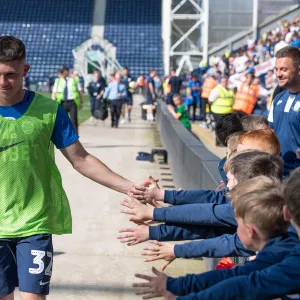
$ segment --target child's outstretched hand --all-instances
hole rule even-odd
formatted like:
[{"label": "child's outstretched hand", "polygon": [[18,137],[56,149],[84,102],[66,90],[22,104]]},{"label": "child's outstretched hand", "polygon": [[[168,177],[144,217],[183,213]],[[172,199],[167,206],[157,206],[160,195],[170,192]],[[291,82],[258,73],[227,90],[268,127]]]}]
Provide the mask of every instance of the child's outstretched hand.
[{"label": "child's outstretched hand", "polygon": [[136,292],[136,295],[145,295],[141,298],[144,299],[149,299],[157,297],[161,297],[163,296],[165,300],[175,300],[176,298],[173,294],[169,293],[166,288],[167,279],[167,275],[159,271],[155,268],[153,266],[152,271],[155,276],[151,276],[140,274],[135,274],[135,277],[143,279],[147,281],[146,283],[136,283],[132,285],[135,288],[144,288],[143,290]]},{"label": "child's outstretched hand", "polygon": [[168,265],[172,263],[176,258],[174,251],[174,245],[170,243],[164,243],[156,241],[148,241],[152,244],[157,246],[158,247],[151,248],[147,247],[143,249],[142,255],[145,256],[151,256],[151,258],[149,258],[145,259],[145,262],[150,262],[162,259],[166,260],[165,261],[161,268],[163,272],[164,271]]},{"label": "child's outstretched hand", "polygon": [[123,199],[125,200],[121,201],[121,205],[129,209],[123,209],[122,208],[121,213],[128,214],[132,215],[138,218],[143,221],[151,220],[153,219],[153,215],[154,207],[150,207],[144,204],[143,204],[137,200],[132,198],[133,199]]},{"label": "child's outstretched hand", "polygon": [[122,243],[127,243],[128,246],[130,246],[138,244],[146,241],[149,240],[149,226],[145,225],[141,225],[134,228],[125,228],[120,230],[119,233],[123,233],[117,237],[120,241]]},{"label": "child's outstretched hand", "polygon": [[158,180],[152,178],[154,177],[150,176],[149,179],[150,184],[146,186],[140,186],[134,185],[129,192],[130,197],[138,200],[142,202],[143,203],[152,203],[153,200],[159,201],[163,201],[164,199],[164,190],[161,190],[157,184]]}]

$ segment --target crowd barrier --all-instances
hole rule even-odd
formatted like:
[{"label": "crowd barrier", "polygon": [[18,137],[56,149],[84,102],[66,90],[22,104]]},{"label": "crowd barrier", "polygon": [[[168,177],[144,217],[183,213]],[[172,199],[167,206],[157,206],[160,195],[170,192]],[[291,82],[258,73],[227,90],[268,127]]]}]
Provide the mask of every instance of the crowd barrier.
[{"label": "crowd barrier", "polygon": [[[174,183],[177,188],[188,189],[215,189],[221,179],[218,170],[218,165],[220,158],[216,156],[207,149],[199,139],[190,132],[177,120],[175,120],[168,110],[167,106],[163,101],[159,100],[156,110],[156,121],[161,138],[162,143],[168,153],[169,163],[172,171],[172,175]],[[216,258],[209,259],[204,259],[207,271],[215,269],[220,259]]]},{"label": "crowd barrier", "polygon": [[174,183],[177,188],[190,189],[215,189],[220,179],[220,176],[218,172],[218,165],[220,158],[216,156],[207,149],[200,140],[199,140],[190,132],[177,120],[175,120],[168,110],[167,105],[159,99],[156,111],[156,121],[161,138],[162,143],[168,153],[169,162],[171,169]]}]

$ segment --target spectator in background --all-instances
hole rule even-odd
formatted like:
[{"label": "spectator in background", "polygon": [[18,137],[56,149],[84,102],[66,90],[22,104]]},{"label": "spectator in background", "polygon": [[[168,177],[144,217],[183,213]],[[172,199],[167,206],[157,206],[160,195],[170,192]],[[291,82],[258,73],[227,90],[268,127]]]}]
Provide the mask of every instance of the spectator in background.
[{"label": "spectator in background", "polygon": [[95,69],[94,72],[98,73],[99,82],[101,86],[105,88],[107,86],[105,78],[103,77],[101,71],[97,69]]},{"label": "spectator in background", "polygon": [[157,96],[161,96],[162,92],[162,82],[158,74],[156,72],[156,76],[152,79],[154,79],[155,92]]},{"label": "spectator in background", "polygon": [[253,82],[255,78],[254,73],[251,69],[246,75],[246,81],[241,83],[236,94],[235,99],[233,106],[233,110],[234,110],[242,115],[248,114],[252,114],[253,111],[256,104],[259,93],[259,87]]},{"label": "spectator in background", "polygon": [[165,97],[165,98],[167,105],[169,101],[168,102],[168,97],[167,97],[170,92],[170,88],[169,83],[170,76],[168,74],[166,77],[165,75],[162,85],[163,93]]},{"label": "spectator in background", "polygon": [[131,122],[131,114],[133,102],[132,91],[129,86],[129,85],[132,80],[128,67],[125,67],[124,70],[123,80],[122,81],[126,87],[127,93],[127,98],[126,96],[123,100],[122,109],[121,113],[122,117],[120,124],[123,124],[127,121],[125,120],[126,114],[126,104],[127,106],[127,112],[128,116],[127,118],[128,122]]},{"label": "spectator in background", "polygon": [[137,79],[137,86],[139,89],[139,93],[142,94],[143,94],[144,90],[144,76],[142,73]]},{"label": "spectator in background", "polygon": [[168,88],[169,92],[167,95],[167,101],[166,101],[168,105],[172,105],[174,106],[173,100],[173,96],[180,93],[181,86],[182,82],[180,77],[176,75],[176,71],[175,69],[171,69],[170,73],[170,77],[168,83]]},{"label": "spectator in background", "polygon": [[89,94],[90,100],[91,120],[93,123],[95,119],[94,114],[94,113],[97,106],[97,102],[101,100],[104,93],[105,88],[105,84],[104,83],[100,81],[100,73],[98,70],[94,70],[93,75],[93,81],[90,82],[87,88]]},{"label": "spectator in background", "polygon": [[203,116],[203,121],[205,126],[207,126],[208,123],[207,122],[208,120],[206,114],[207,116],[207,109],[209,112],[209,103],[208,99],[212,90],[217,86],[218,82],[216,79],[216,76],[212,73],[209,77],[205,78],[202,89],[201,98],[201,108]]},{"label": "spectator in background", "polygon": [[269,70],[265,76],[265,88],[269,90],[274,89],[277,85],[277,80],[276,75],[275,75],[273,70]]},{"label": "spectator in background", "polygon": [[201,83],[199,80],[198,75],[194,73],[193,75],[192,73],[192,77],[188,84],[188,94],[191,96],[193,100],[192,104],[188,106],[188,113],[190,117],[190,110],[192,106],[193,108],[193,112],[192,121],[194,122],[196,119],[196,110],[198,105],[200,105],[200,99]]},{"label": "spectator in background", "polygon": [[265,44],[265,49],[266,53],[269,53],[269,55],[271,51],[271,47],[272,45],[271,40],[267,40]]},{"label": "spectator in background", "polygon": [[148,105],[147,114],[147,119],[148,121],[152,121],[154,120],[153,111],[153,106],[156,100],[155,84],[154,79],[157,75],[157,74],[156,70],[151,70],[149,75],[147,92],[146,95],[146,104]]},{"label": "spectator in background", "polygon": [[211,104],[211,110],[214,120],[215,124],[219,121],[221,116],[227,114],[232,113],[233,110],[232,107],[234,100],[234,94],[233,90],[229,89],[228,86],[228,78],[226,77],[222,77],[220,84],[217,85],[211,92],[208,99]]},{"label": "spectator in background", "polygon": [[27,75],[24,79],[24,88],[28,90],[30,89],[31,80],[32,78]]},{"label": "spectator in background", "polygon": [[199,68],[202,70],[200,71],[205,71],[205,70],[207,67],[207,61],[204,60],[202,55],[201,57],[200,55]]},{"label": "spectator in background", "polygon": [[189,121],[189,119],[185,106],[183,105],[183,101],[181,95],[179,94],[175,94],[174,93],[172,102],[174,103],[176,107],[176,112],[172,105],[169,105],[168,108],[170,112],[174,118],[179,120],[188,130],[191,130],[191,125]]},{"label": "spectator in background", "polygon": [[265,50],[264,43],[262,39],[259,39],[256,46],[256,53],[259,60],[259,62],[263,62],[265,59]]},{"label": "spectator in background", "polygon": [[266,90],[262,85],[259,77],[255,77],[253,83],[257,85],[259,89],[259,92],[256,104],[255,105],[253,112],[253,114],[256,114],[261,115],[267,118],[269,113],[269,110],[267,106],[267,99],[271,93],[271,91]]},{"label": "spectator in background", "polygon": [[300,48],[300,39],[299,34],[298,32],[294,32],[292,36],[292,39],[290,45],[291,46],[298,48]]},{"label": "spectator in background", "polygon": [[228,59],[223,55],[220,60],[218,64],[218,69],[220,70],[221,74],[226,75],[228,67]]},{"label": "spectator in background", "polygon": [[239,56],[235,58],[233,63],[235,71],[235,72],[239,73],[245,71],[246,67],[245,64],[249,59],[244,51],[240,50],[238,56],[239,54]]},{"label": "spectator in background", "polygon": [[69,77],[69,67],[63,67],[60,72],[61,76],[56,80],[54,85],[52,95],[52,99],[57,100],[61,105],[65,112],[70,115],[71,121],[77,133],[78,133],[78,109],[82,107],[83,103],[82,96],[82,89],[80,84],[75,78]]},{"label": "spectator in background", "polygon": [[219,84],[220,84],[222,77],[222,72],[218,70],[216,72],[216,76],[215,77],[218,83]]},{"label": "spectator in background", "polygon": [[111,119],[111,127],[113,127],[118,128],[120,116],[121,116],[121,112],[123,101],[127,96],[127,91],[126,86],[122,83],[121,82],[121,75],[118,71],[114,76],[114,80],[109,83],[107,88],[105,90],[103,97],[104,99],[108,99],[110,101]]}]

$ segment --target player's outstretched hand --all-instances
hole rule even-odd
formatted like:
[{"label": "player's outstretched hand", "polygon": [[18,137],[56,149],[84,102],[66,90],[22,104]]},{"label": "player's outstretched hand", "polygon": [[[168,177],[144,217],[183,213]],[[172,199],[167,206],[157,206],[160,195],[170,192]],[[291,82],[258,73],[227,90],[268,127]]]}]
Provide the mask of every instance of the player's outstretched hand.
[{"label": "player's outstretched hand", "polygon": [[149,187],[151,185],[151,181],[148,179],[146,180],[140,184],[134,184],[131,188],[127,193],[127,194],[131,199],[133,196],[133,192],[131,191],[137,190],[143,192],[141,191],[145,191],[146,187]]},{"label": "player's outstretched hand", "polygon": [[135,288],[143,288],[143,290],[136,292],[136,295],[145,295],[141,298],[144,299],[149,299],[157,297],[164,297],[165,300],[175,300],[176,298],[173,294],[169,293],[166,288],[167,279],[167,275],[159,271],[155,268],[153,266],[152,271],[155,276],[150,276],[142,274],[135,274],[135,277],[143,279],[147,281],[148,282],[140,283],[136,283],[132,285]]},{"label": "player's outstretched hand", "polygon": [[173,262],[176,258],[174,251],[174,245],[170,243],[164,243],[156,241],[148,241],[152,244],[156,246],[151,248],[149,247],[144,248],[142,254],[144,256],[150,256],[150,258],[145,259],[145,262],[150,262],[162,259],[165,260],[161,268],[163,272],[167,267],[167,266]]},{"label": "player's outstretched hand", "polygon": [[133,199],[129,198],[130,199],[124,199],[120,204],[128,209],[123,209],[122,208],[121,213],[128,214],[132,215],[138,218],[143,221],[153,220],[153,215],[154,207],[146,206],[148,205],[143,204],[137,200],[132,198]]},{"label": "player's outstretched hand", "polygon": [[127,243],[128,246],[130,246],[138,244],[146,241],[149,240],[149,226],[145,225],[141,225],[134,228],[125,228],[120,230],[119,233],[121,233],[117,238],[119,239],[121,243]]},{"label": "player's outstretched hand", "polygon": [[138,200],[142,202],[143,203],[152,203],[153,200],[159,201],[163,201],[164,199],[164,190],[160,190],[158,183],[159,179],[153,179],[152,175],[149,178],[149,183],[151,183],[147,186],[140,186],[134,185],[129,192],[130,197]]}]

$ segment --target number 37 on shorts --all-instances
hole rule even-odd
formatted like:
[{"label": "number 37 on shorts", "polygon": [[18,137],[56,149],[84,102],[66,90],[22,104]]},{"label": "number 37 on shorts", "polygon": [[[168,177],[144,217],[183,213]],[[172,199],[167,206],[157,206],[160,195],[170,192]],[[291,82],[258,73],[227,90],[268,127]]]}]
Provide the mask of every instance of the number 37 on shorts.
[{"label": "number 37 on shorts", "polygon": [[0,279],[2,290],[0,290],[0,298],[6,296],[5,294],[13,292],[15,287],[19,286],[20,291],[30,293],[46,295],[49,293],[49,286],[51,277],[53,261],[53,255],[52,236],[48,234],[41,234],[23,238],[11,239],[0,239],[0,255],[3,259],[0,263]]}]

